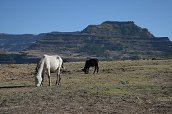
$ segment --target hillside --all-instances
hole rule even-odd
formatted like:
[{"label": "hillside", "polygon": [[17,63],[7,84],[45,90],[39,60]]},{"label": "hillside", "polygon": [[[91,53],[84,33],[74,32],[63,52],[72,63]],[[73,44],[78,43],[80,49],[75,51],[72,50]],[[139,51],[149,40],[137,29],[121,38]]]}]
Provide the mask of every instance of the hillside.
[{"label": "hillside", "polygon": [[65,58],[69,58],[74,60],[83,59],[91,57],[96,57],[102,59],[136,59],[153,58],[172,57],[172,42],[166,37],[157,37],[150,33],[148,29],[137,26],[134,22],[130,21],[125,22],[111,21],[106,21],[98,25],[88,25],[84,30],[77,32],[55,32],[47,33],[36,35],[12,35],[0,34],[0,44],[1,52],[7,51],[10,52],[21,52],[30,55],[36,56],[40,56],[43,54],[58,54]]},{"label": "hillside", "polygon": [[96,57],[104,59],[134,59],[149,58],[158,57],[171,56],[172,54],[172,42],[170,41],[169,41],[168,37],[156,37],[149,32],[148,29],[139,27],[132,22],[131,21],[127,22],[106,21],[99,25],[90,25],[80,32],[71,32],[67,33],[63,32],[56,32],[48,33],[42,38],[25,50],[28,53],[32,55],[39,55],[43,53],[56,54],[61,54],[61,56],[69,58],[76,58],[81,59],[87,57]]},{"label": "hillside", "polygon": [[44,34],[35,35],[31,34],[17,34],[19,35],[15,34],[0,34],[0,50],[2,50],[10,52],[19,52],[26,48],[27,48],[31,45],[37,40],[42,37],[43,37]]}]

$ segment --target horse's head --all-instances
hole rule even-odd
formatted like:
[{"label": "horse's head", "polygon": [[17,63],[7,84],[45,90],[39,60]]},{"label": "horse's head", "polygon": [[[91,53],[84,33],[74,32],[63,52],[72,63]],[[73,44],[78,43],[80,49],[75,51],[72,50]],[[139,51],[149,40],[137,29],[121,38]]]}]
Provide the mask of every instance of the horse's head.
[{"label": "horse's head", "polygon": [[35,77],[35,83],[36,87],[42,86],[42,80],[43,80],[41,76],[38,75],[40,74],[36,74]]},{"label": "horse's head", "polygon": [[85,74],[88,74],[88,69],[85,68],[81,70],[84,71]]}]

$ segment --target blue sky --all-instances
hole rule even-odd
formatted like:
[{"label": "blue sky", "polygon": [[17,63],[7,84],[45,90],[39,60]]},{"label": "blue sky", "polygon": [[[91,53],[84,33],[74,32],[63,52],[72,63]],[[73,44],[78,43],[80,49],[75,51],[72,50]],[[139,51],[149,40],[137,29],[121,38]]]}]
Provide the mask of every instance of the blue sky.
[{"label": "blue sky", "polygon": [[158,37],[165,36],[169,37],[172,41],[172,0],[0,0],[0,33],[19,34],[29,34],[27,33],[34,34],[45,33],[54,31],[67,32],[80,31],[86,27],[90,24],[99,24],[105,21],[134,21],[137,25],[141,27],[146,28],[153,34]]}]

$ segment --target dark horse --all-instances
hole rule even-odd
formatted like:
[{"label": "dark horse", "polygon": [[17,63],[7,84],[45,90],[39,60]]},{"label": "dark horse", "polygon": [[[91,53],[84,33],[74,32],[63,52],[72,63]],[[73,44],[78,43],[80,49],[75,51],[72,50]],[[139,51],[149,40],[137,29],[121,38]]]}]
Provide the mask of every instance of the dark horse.
[{"label": "dark horse", "polygon": [[98,61],[99,63],[98,59],[88,59],[90,60],[86,60],[85,64],[84,69],[81,70],[85,72],[85,74],[88,74],[89,72],[89,67],[95,67],[95,69],[93,73],[93,75],[96,71],[97,69],[97,74],[99,72]]}]

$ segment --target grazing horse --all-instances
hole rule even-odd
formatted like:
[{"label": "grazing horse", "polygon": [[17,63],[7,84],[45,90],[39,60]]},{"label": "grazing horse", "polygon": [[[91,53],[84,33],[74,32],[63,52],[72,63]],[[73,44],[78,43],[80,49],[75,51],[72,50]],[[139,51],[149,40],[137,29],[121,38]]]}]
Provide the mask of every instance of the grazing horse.
[{"label": "grazing horse", "polygon": [[51,72],[56,72],[57,74],[56,86],[58,84],[59,86],[61,78],[60,77],[60,70],[62,66],[63,68],[63,61],[61,57],[57,55],[45,55],[41,58],[40,62],[37,65],[35,75],[36,73],[35,79],[35,83],[37,87],[41,86],[43,85],[44,75],[44,71],[47,70],[48,72],[49,86],[51,86],[51,82],[50,75]]},{"label": "grazing horse", "polygon": [[86,60],[85,64],[84,69],[81,70],[85,72],[85,74],[88,74],[89,72],[89,67],[95,67],[95,69],[93,73],[94,74],[97,69],[97,74],[99,72],[99,68],[98,63],[99,62],[98,59],[88,59],[90,60]]}]

